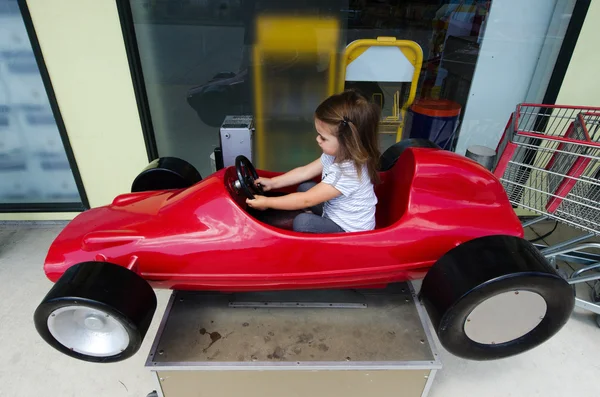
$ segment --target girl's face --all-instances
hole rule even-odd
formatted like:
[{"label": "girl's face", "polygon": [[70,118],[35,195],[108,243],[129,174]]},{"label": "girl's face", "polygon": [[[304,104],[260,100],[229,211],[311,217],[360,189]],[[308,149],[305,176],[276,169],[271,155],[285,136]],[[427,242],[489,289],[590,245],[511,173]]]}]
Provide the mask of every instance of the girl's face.
[{"label": "girl's face", "polygon": [[320,120],[315,118],[315,128],[317,132],[317,136],[316,140],[323,152],[328,155],[336,156],[338,150],[339,144],[337,137],[334,134],[336,127],[329,124],[325,123]]}]

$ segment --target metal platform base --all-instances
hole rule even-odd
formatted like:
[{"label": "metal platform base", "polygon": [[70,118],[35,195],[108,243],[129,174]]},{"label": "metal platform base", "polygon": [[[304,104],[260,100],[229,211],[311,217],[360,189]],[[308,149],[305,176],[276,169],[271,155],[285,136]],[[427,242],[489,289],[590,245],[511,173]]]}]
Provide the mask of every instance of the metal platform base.
[{"label": "metal platform base", "polygon": [[365,393],[376,393],[380,396],[426,396],[433,381],[434,375],[441,365],[427,326],[425,314],[410,285],[402,283],[378,290],[344,291],[308,291],[273,293],[224,294],[174,291],[145,365],[156,375],[158,395],[166,397],[189,397],[201,395],[230,396],[238,394],[246,396],[359,396],[364,397]]}]

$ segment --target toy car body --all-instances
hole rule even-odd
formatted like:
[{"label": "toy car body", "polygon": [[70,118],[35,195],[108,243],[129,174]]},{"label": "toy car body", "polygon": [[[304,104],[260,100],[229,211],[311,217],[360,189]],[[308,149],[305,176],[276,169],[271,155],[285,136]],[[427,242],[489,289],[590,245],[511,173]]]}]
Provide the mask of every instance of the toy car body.
[{"label": "toy car body", "polygon": [[[82,213],[67,226],[50,247],[44,268],[50,280],[57,281],[68,268],[78,263],[90,261],[106,261],[126,267],[136,262],[136,272],[157,288],[234,291],[283,289],[356,287],[422,278],[430,267],[451,248],[474,238],[497,234],[523,237],[523,230],[500,183],[478,164],[449,152],[420,148],[407,151],[391,170],[382,173],[382,183],[375,189],[379,202],[377,209],[377,227],[374,231],[323,235],[303,234],[275,227],[256,219],[247,211],[244,194],[234,187],[237,177],[234,167],[221,170],[187,189],[133,193],[117,196],[111,204]],[[275,175],[260,171],[260,175]]]}]

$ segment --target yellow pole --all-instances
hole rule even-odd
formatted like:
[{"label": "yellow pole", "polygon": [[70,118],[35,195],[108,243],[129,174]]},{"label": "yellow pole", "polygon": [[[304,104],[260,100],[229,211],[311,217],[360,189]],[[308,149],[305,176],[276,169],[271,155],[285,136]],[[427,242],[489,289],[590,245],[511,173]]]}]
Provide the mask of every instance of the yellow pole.
[{"label": "yellow pole", "polygon": [[256,135],[256,152],[258,152],[257,164],[257,168],[265,169],[265,152],[264,148],[265,142],[264,131],[263,108],[263,87],[261,51],[258,45],[253,48],[253,69],[255,85],[254,83],[255,105],[255,119],[256,127],[255,131]]}]

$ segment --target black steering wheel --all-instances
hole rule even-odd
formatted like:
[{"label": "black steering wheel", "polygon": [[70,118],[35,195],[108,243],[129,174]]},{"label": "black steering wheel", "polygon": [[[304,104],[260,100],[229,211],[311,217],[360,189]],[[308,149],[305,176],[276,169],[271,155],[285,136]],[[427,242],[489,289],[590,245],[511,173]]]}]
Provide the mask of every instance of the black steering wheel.
[{"label": "black steering wheel", "polygon": [[250,161],[244,155],[240,155],[236,157],[235,164],[237,176],[240,187],[244,192],[247,197],[252,200],[255,199],[254,194],[265,194],[261,185],[256,186],[255,181],[259,178],[256,170]]}]

